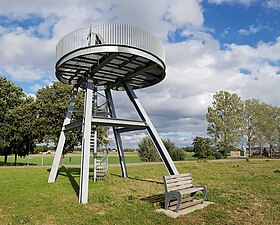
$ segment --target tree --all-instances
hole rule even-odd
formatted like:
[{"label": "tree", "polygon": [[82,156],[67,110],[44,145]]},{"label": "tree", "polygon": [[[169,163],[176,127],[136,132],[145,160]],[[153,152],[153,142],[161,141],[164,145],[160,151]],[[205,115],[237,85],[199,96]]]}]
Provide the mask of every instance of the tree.
[{"label": "tree", "polygon": [[177,161],[183,161],[185,158],[185,154],[184,150],[183,150],[180,148],[176,147],[176,145],[169,139],[164,139],[163,142],[172,160]]},{"label": "tree", "polygon": [[211,139],[206,137],[198,137],[198,136],[194,138],[192,145],[194,146],[193,149],[193,151],[196,153],[192,156],[194,157],[201,158],[206,158],[213,155],[214,151],[213,152],[213,147],[211,145]]},{"label": "tree", "polygon": [[256,144],[257,138],[257,130],[256,123],[257,119],[256,116],[255,116],[259,106],[261,104],[258,99],[253,99],[251,100],[246,100],[244,103],[244,134],[247,140],[247,144],[249,151],[249,156],[253,155],[252,154],[252,147]]},{"label": "tree", "polygon": [[49,141],[57,142],[58,138],[60,134],[62,125],[65,118],[65,114],[67,109],[67,104],[68,104],[71,91],[71,86],[63,84],[59,82],[54,82],[53,84],[43,88],[38,91],[36,95],[36,103],[38,116],[37,121],[38,135],[39,141],[51,142]]},{"label": "tree", "polygon": [[138,153],[141,160],[147,162],[154,162],[159,161],[161,160],[159,154],[158,154],[154,145],[150,137],[149,136],[145,136],[147,137],[142,138],[139,143],[138,146]]},{"label": "tree", "polygon": [[276,125],[275,135],[276,137],[276,144],[280,149],[280,108],[275,108],[276,119],[275,117]]},{"label": "tree", "polygon": [[208,134],[212,137],[214,142],[218,147],[220,152],[224,155],[226,152],[226,150],[232,147],[236,147],[240,141],[242,136],[242,131],[244,123],[243,122],[243,103],[241,99],[237,94],[225,91],[221,91],[216,93],[213,97],[212,107],[209,105],[208,110],[206,117],[208,122],[208,126],[207,130]]},{"label": "tree", "polygon": [[[139,143],[138,146],[138,152],[139,156],[143,161],[150,162],[159,161],[161,160],[159,155],[150,137],[149,136],[145,136],[147,137],[142,138]],[[177,148],[175,144],[170,140],[168,139],[164,139],[163,142],[172,160],[177,161],[184,160],[185,158],[185,154],[183,150],[179,148]]]},{"label": "tree", "polygon": [[[53,84],[43,88],[38,91],[36,95],[36,103],[38,116],[37,121],[38,137],[39,141],[50,142],[57,143],[65,117],[72,88],[72,86],[64,84],[60,82],[53,82]],[[74,146],[79,144],[81,140],[81,129],[78,129],[74,131],[68,131],[66,134],[66,140],[63,154],[64,153],[67,153],[68,150],[73,149]],[[75,105],[75,109],[80,110],[81,111],[73,114],[73,120],[82,119],[83,105],[83,98],[84,100],[83,92],[81,89],[78,93]],[[108,143],[107,134],[107,128],[99,126],[98,129],[98,139],[101,144]]]},{"label": "tree", "polygon": [[35,104],[34,98],[29,96],[30,97],[25,97],[22,102],[16,109],[17,120],[16,122],[17,132],[17,136],[18,136],[16,144],[14,147],[13,152],[15,155],[15,165],[17,160],[17,156],[25,156],[30,153],[28,152],[33,152],[34,150],[35,145],[35,141],[37,137],[36,118],[37,112]]},{"label": "tree", "polygon": [[186,147],[182,149],[186,152],[193,152],[193,146],[186,146]]},{"label": "tree", "polygon": [[24,94],[21,88],[16,86],[15,84],[8,80],[4,77],[0,77],[0,154],[5,156],[4,160],[4,164],[7,164],[7,159],[8,155],[12,153],[12,151],[20,137],[17,132],[19,123],[17,123],[18,119],[18,115],[16,112],[17,108],[23,101]]}]

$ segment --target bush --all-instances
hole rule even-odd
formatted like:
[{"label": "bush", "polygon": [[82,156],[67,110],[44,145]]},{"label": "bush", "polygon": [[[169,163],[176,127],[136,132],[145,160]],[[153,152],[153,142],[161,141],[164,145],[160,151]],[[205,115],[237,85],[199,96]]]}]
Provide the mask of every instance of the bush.
[{"label": "bush", "polygon": [[223,157],[223,155],[219,152],[214,152],[213,155],[215,158],[216,159],[222,159]]},{"label": "bush", "polygon": [[159,161],[161,160],[159,155],[156,150],[152,141],[150,137],[146,136],[147,137],[142,138],[139,143],[138,146],[138,152],[140,159],[146,162],[152,162]]},{"label": "bush", "polygon": [[[160,161],[161,159],[150,137],[149,138],[148,136],[141,139],[138,145],[138,152],[139,156],[143,161],[150,162]],[[185,152],[181,149],[176,147],[176,145],[168,139],[164,139],[163,142],[166,148],[169,153],[172,160],[176,161],[180,161],[185,159]]]},{"label": "bush", "polygon": [[192,146],[186,146],[186,147],[182,149],[186,152],[193,152],[194,147]]},{"label": "bush", "polygon": [[213,147],[211,145],[211,140],[210,138],[200,137],[195,137],[192,144],[193,144],[194,147],[193,150],[195,153],[193,156],[193,157],[202,158],[206,158],[210,156],[213,156],[213,151],[214,153]]},{"label": "bush", "polygon": [[175,147],[176,148],[168,150],[171,158],[173,159],[171,160],[177,161],[181,161],[185,160],[185,151],[183,149]]}]

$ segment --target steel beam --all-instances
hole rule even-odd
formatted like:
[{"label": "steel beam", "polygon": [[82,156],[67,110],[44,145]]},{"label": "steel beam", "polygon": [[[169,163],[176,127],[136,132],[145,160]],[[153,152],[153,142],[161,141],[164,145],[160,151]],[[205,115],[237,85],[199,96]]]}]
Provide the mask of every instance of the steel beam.
[{"label": "steel beam", "polygon": [[157,132],[154,126],[145,111],[136,95],[130,86],[126,81],[123,85],[130,99],[142,120],[146,121],[147,125],[147,129],[155,145],[158,152],[168,171],[170,175],[175,175],[179,174],[167,150]]},{"label": "steel beam", "polygon": [[73,113],[74,107],[75,102],[78,91],[79,86],[77,83],[73,88],[70,96],[70,100],[68,106],[66,117],[64,120],[62,129],[60,135],[55,155],[51,169],[51,171],[48,179],[48,183],[52,183],[55,182],[60,161],[62,155],[63,149],[65,142],[65,126],[69,124],[70,124],[71,118]]},{"label": "steel beam", "polygon": [[65,124],[64,131],[66,132],[72,130],[74,130],[82,126],[83,122],[83,120],[77,120],[73,122],[66,125]]},{"label": "steel beam", "polygon": [[92,124],[98,125],[102,125],[116,127],[125,127],[146,128],[147,126],[145,122],[146,121],[139,121],[129,120],[119,119],[109,118],[93,117],[92,120]]},{"label": "steel beam", "polygon": [[93,81],[92,77],[88,76],[87,80],[87,84],[84,102],[84,108],[83,129],[82,149],[81,166],[80,182],[79,197],[79,203],[86,204],[88,201],[88,189],[89,175],[90,153],[90,146],[91,128],[92,108],[93,86]]},{"label": "steel beam", "polygon": [[[117,149],[119,157],[120,167],[121,165],[122,175],[123,177],[127,178],[127,170],[124,156],[124,152],[121,137],[119,131],[118,133],[116,129],[113,125],[113,131],[115,139]],[[106,89],[105,92],[108,104],[109,111],[111,115],[111,117],[115,119],[116,118],[116,114],[113,102],[113,100],[110,89]],[[112,118],[111,121],[113,121]]]}]

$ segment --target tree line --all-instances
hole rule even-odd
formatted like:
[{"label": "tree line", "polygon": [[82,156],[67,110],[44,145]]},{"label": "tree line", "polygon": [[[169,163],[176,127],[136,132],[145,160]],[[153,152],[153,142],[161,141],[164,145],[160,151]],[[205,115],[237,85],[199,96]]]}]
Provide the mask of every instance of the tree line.
[{"label": "tree line", "polygon": [[[26,95],[23,90],[5,77],[0,77],[0,155],[4,155],[4,164],[7,164],[7,159],[8,155],[13,154],[15,155],[15,164],[17,156],[25,156],[30,153],[34,153],[36,143],[57,143],[67,108],[72,88],[72,86],[60,83],[61,82],[54,82],[50,85],[42,88],[37,92],[35,98]],[[68,132],[65,145],[64,152],[74,148],[74,146],[80,144],[81,136],[81,129]],[[79,90],[77,97],[73,119],[77,119],[82,118],[83,100],[83,91]],[[104,139],[106,134],[106,129],[103,127],[99,127],[99,139]]]},{"label": "tree line", "polygon": [[231,150],[235,150],[243,146],[247,148],[251,157],[253,149],[259,148],[259,154],[263,155],[263,150],[265,146],[269,146],[271,155],[274,150],[275,146],[280,146],[280,108],[264,103],[257,99],[242,100],[236,93],[231,93],[227,91],[221,91],[214,94],[212,105],[208,107],[206,115],[207,123],[208,121],[207,133],[210,137],[196,137],[193,142],[194,150],[199,157],[205,157],[212,156],[216,152],[220,152],[223,157]]}]

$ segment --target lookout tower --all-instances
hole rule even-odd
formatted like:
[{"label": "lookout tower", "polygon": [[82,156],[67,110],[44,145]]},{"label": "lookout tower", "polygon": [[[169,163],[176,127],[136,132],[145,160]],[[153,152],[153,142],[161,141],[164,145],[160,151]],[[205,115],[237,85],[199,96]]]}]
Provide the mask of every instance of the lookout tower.
[{"label": "lookout tower", "polygon": [[[64,121],[48,181],[50,183],[55,181],[66,137],[65,133],[70,130],[76,129],[82,126],[82,149],[80,181],[79,202],[85,204],[88,200],[88,188],[90,157],[90,151],[93,143],[93,152],[94,160],[96,163],[97,139],[97,126],[108,126],[113,128],[121,168],[123,177],[127,177],[127,173],[121,137],[121,133],[146,129],[151,137],[162,160],[165,166],[170,175],[179,174],[170,156],[152,123],[134,92],[134,90],[151,86],[161,82],[165,76],[165,57],[164,46],[159,40],[149,33],[141,29],[130,25],[113,23],[111,24],[101,24],[73,31],[62,38],[57,45],[56,52],[56,78],[63,83],[73,85],[66,116]],[[136,110],[139,115],[140,120],[135,120],[121,119],[117,117],[111,92],[113,91],[125,91]],[[76,96],[79,88],[84,89],[85,94],[84,99],[83,120],[72,121]],[[100,90],[102,90],[108,106],[101,114],[97,113],[101,110],[97,105],[97,95]],[[96,174],[96,167],[93,172]]]}]

